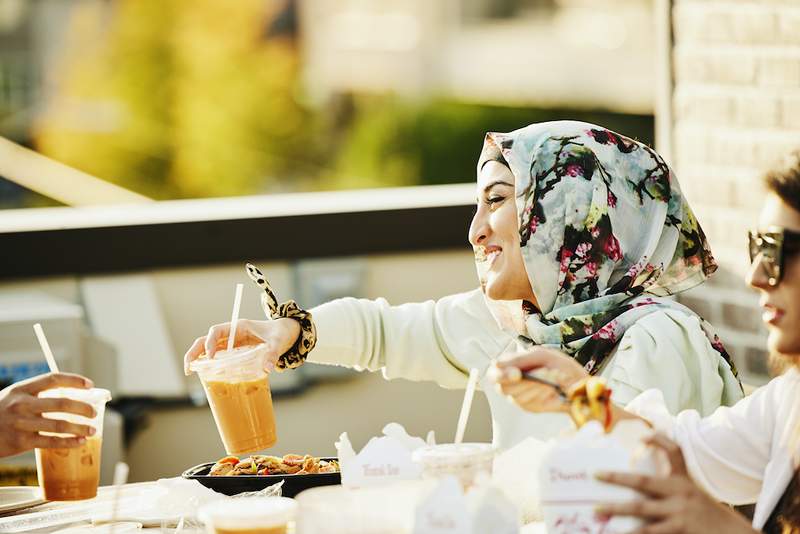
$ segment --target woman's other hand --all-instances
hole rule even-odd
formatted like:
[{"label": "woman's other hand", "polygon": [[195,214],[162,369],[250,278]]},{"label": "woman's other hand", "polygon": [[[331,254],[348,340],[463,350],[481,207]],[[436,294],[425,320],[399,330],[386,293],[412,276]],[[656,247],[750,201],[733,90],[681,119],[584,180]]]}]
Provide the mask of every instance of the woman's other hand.
[{"label": "woman's other hand", "polygon": [[[70,448],[79,446],[84,442],[86,437],[95,434],[95,429],[89,426],[43,417],[43,413],[57,412],[74,414],[90,418],[96,416],[93,407],[86,403],[64,398],[38,398],[38,393],[45,390],[60,387],[87,389],[92,387],[92,381],[78,375],[62,373],[50,373],[16,383],[0,391],[0,457],[18,454],[34,448]],[[43,436],[38,432],[49,432],[63,434],[71,434],[75,437]]]},{"label": "woman's other hand", "polygon": [[[299,323],[293,319],[282,318],[275,320],[257,321],[244,319],[240,319],[237,323],[234,343],[234,347],[262,344],[266,344],[268,351],[268,358],[264,366],[271,371],[279,357],[290,349],[299,337],[301,331]],[[230,331],[230,323],[222,323],[211,327],[206,335],[196,339],[184,356],[184,370],[186,375],[190,374],[189,366],[191,362],[205,354],[208,358],[213,358],[215,353],[226,348]]]},{"label": "woman's other hand", "polygon": [[556,412],[565,411],[569,408],[558,395],[554,388],[537,382],[523,379],[522,373],[530,371],[542,370],[542,378],[557,383],[566,392],[572,386],[589,375],[573,358],[553,349],[535,348],[529,352],[499,360],[495,363],[494,370],[490,371],[490,378],[494,380],[503,394],[508,396],[520,407],[531,412]]},{"label": "woman's other hand", "polygon": [[669,459],[672,473],[667,477],[649,476],[626,473],[598,473],[597,478],[605,482],[631,488],[643,494],[643,499],[625,503],[606,504],[598,507],[597,514],[609,516],[619,515],[643,518],[648,523],[634,532],[638,534],[656,533],[665,534],[719,534],[756,533],[746,519],[731,508],[714,500],[697,486],[689,476],[680,447],[675,443],[664,436],[657,434],[648,439],[646,443],[664,451]]}]

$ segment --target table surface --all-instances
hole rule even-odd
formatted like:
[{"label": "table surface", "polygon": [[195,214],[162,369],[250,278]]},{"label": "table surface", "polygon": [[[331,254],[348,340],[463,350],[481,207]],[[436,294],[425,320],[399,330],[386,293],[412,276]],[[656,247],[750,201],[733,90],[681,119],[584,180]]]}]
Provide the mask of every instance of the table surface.
[{"label": "table surface", "polygon": [[[156,486],[155,482],[125,484],[119,488],[109,487],[100,487],[97,498],[85,501],[61,502],[50,502],[8,514],[0,515],[0,534],[23,532],[34,534],[49,534],[70,526],[92,525],[91,519],[96,516],[99,510],[111,515],[115,500],[119,503],[132,499],[149,489]],[[142,531],[147,533],[162,532],[161,523],[155,518],[143,519],[121,517],[120,520],[133,521],[144,523]],[[537,522],[522,526],[519,534],[547,534],[543,523]],[[201,534],[204,530],[195,528],[184,528],[181,534]],[[24,525],[24,530],[20,530],[20,525]]]}]

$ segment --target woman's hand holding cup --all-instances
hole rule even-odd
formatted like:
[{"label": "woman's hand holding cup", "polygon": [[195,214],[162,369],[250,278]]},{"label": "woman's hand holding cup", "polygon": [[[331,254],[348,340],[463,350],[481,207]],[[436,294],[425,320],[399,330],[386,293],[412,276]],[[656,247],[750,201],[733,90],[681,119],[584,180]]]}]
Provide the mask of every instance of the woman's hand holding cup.
[{"label": "woman's hand holding cup", "polygon": [[[299,323],[293,319],[281,318],[282,319],[261,321],[242,319],[237,320],[235,335],[234,347],[265,344],[268,350],[268,357],[265,363],[265,367],[268,371],[272,370],[279,357],[290,349],[299,337],[301,331]],[[184,356],[184,370],[186,375],[190,374],[189,366],[191,362],[204,355],[212,359],[217,351],[226,349],[230,332],[230,322],[212,326],[206,335],[196,339]]]}]

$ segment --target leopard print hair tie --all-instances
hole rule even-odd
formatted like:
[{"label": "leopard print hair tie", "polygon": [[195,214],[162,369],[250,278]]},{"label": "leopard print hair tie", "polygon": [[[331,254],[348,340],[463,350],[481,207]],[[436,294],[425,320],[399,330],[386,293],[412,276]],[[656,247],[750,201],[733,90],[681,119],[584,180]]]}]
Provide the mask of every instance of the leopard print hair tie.
[{"label": "leopard print hair tie", "polygon": [[246,269],[249,278],[263,290],[261,294],[261,303],[266,315],[272,319],[289,318],[296,320],[300,324],[301,333],[296,342],[286,353],[280,356],[275,366],[278,371],[300,367],[305,361],[309,352],[314,348],[317,338],[315,326],[312,320],[312,314],[298,307],[295,301],[291,300],[278,304],[275,294],[266,278],[258,268],[247,262]]}]

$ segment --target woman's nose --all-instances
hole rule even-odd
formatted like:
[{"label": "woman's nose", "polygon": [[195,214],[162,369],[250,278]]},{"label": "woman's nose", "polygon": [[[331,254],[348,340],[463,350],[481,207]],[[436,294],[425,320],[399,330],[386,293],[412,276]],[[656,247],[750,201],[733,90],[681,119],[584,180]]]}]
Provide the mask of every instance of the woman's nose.
[{"label": "woman's nose", "polygon": [[761,253],[754,258],[746,275],[745,280],[748,285],[757,289],[765,290],[770,288],[769,279],[762,265],[762,260]]},{"label": "woman's nose", "polygon": [[470,243],[473,247],[480,246],[486,241],[489,230],[488,226],[485,221],[485,217],[483,217],[479,210],[473,217],[469,228],[468,239]]}]

